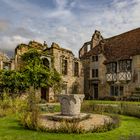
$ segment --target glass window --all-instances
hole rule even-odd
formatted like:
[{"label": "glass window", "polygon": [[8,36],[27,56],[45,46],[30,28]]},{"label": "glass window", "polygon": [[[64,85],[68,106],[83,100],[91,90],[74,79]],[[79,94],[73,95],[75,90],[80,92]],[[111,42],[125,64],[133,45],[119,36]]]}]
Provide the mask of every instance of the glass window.
[{"label": "glass window", "polygon": [[119,71],[123,71],[121,72],[127,71],[131,71],[132,68],[130,67],[132,67],[131,64],[132,63],[131,60],[122,60],[120,61],[119,62]]},{"label": "glass window", "polygon": [[67,68],[68,66],[67,59],[62,59],[62,73],[63,75],[67,75],[67,71],[68,73]]},{"label": "glass window", "polygon": [[113,85],[111,86],[110,87],[110,95],[113,96],[118,96],[119,89],[118,91],[119,88],[117,87],[119,86]]},{"label": "glass window", "polygon": [[126,63],[127,61],[126,67],[127,71],[131,71],[131,60],[127,60]]},{"label": "glass window", "polygon": [[92,69],[92,76],[93,78],[98,77],[98,69]]},{"label": "glass window", "polygon": [[79,63],[78,62],[74,62],[74,76],[79,76]]},{"label": "glass window", "polygon": [[110,88],[110,95],[113,96],[122,96],[123,94],[123,86],[113,85],[111,85]]},{"label": "glass window", "polygon": [[107,73],[116,73],[117,71],[117,63],[115,62],[111,63],[110,63],[106,65],[107,71]]},{"label": "glass window", "polygon": [[94,55],[96,56],[92,56],[92,62],[94,62],[98,61],[98,55]]}]

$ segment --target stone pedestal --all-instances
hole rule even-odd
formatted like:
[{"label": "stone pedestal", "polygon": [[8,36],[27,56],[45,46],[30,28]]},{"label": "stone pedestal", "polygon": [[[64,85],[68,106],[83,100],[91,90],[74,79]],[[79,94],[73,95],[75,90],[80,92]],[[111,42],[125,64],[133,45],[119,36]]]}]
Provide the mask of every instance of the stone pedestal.
[{"label": "stone pedestal", "polygon": [[59,99],[61,106],[61,115],[67,116],[71,116],[80,115],[81,104],[82,100],[83,102],[84,96],[83,94],[68,94],[64,95],[59,95],[58,99]]}]

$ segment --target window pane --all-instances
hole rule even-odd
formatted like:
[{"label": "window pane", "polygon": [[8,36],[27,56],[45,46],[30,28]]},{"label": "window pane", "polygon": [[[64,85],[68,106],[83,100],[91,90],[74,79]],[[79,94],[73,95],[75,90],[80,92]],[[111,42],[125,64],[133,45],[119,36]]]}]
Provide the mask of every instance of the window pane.
[{"label": "window pane", "polygon": [[98,56],[96,56],[96,61],[98,61]]},{"label": "window pane", "polygon": [[131,71],[131,60],[122,60],[124,61],[120,61],[119,64],[119,71]]},{"label": "window pane", "polygon": [[94,63],[94,56],[92,56],[92,60]]},{"label": "window pane", "polygon": [[110,95],[113,96],[118,96],[119,88],[119,87],[115,85],[111,85],[113,86],[110,86]]},{"label": "window pane", "polygon": [[74,65],[74,76],[79,76],[79,66],[78,62],[75,62]]},{"label": "window pane", "polygon": [[113,96],[114,96],[114,86],[110,86],[110,95]]},{"label": "window pane", "polygon": [[131,60],[127,60],[126,69],[127,71],[131,71]]},{"label": "window pane", "polygon": [[98,57],[99,56],[95,55],[93,57],[92,55],[92,60],[93,62],[98,61]]},{"label": "window pane", "polygon": [[92,77],[98,77],[98,69],[92,69]]},{"label": "window pane", "polygon": [[96,77],[98,77],[98,69],[95,70],[96,74]]},{"label": "window pane", "polygon": [[115,63],[110,63],[108,64],[107,65],[107,73],[116,73],[117,71],[117,64]]},{"label": "window pane", "polygon": [[94,69],[92,69],[92,77],[95,77],[94,73]]},{"label": "window pane", "polygon": [[67,75],[67,61],[68,60],[64,59],[62,61],[62,74]]},{"label": "window pane", "polygon": [[109,70],[111,70],[110,66],[112,65],[108,64],[107,65],[107,73],[108,73],[112,72]]}]

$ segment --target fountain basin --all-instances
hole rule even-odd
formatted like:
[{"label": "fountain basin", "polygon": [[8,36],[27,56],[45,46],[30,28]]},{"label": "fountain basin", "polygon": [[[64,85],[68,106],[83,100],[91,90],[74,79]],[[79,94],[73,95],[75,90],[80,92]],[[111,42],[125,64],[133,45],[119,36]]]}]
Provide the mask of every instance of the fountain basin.
[{"label": "fountain basin", "polygon": [[46,116],[49,120],[56,121],[61,121],[59,122],[64,121],[74,122],[72,121],[76,122],[79,122],[87,119],[91,116],[89,115],[91,114],[81,113],[78,115],[72,116],[68,116],[62,115],[59,113],[54,113],[56,114],[51,115],[53,114],[47,114]]}]

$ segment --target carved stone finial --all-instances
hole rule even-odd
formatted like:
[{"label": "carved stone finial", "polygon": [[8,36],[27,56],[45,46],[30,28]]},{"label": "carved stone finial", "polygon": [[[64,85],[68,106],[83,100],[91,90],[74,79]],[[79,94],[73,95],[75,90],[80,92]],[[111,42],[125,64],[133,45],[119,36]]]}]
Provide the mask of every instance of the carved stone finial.
[{"label": "carved stone finial", "polygon": [[84,96],[85,95],[79,94],[70,94],[68,95],[59,95],[59,99],[61,106],[61,115],[65,115],[70,116],[78,115],[80,114],[81,104],[82,100],[83,102]]}]

